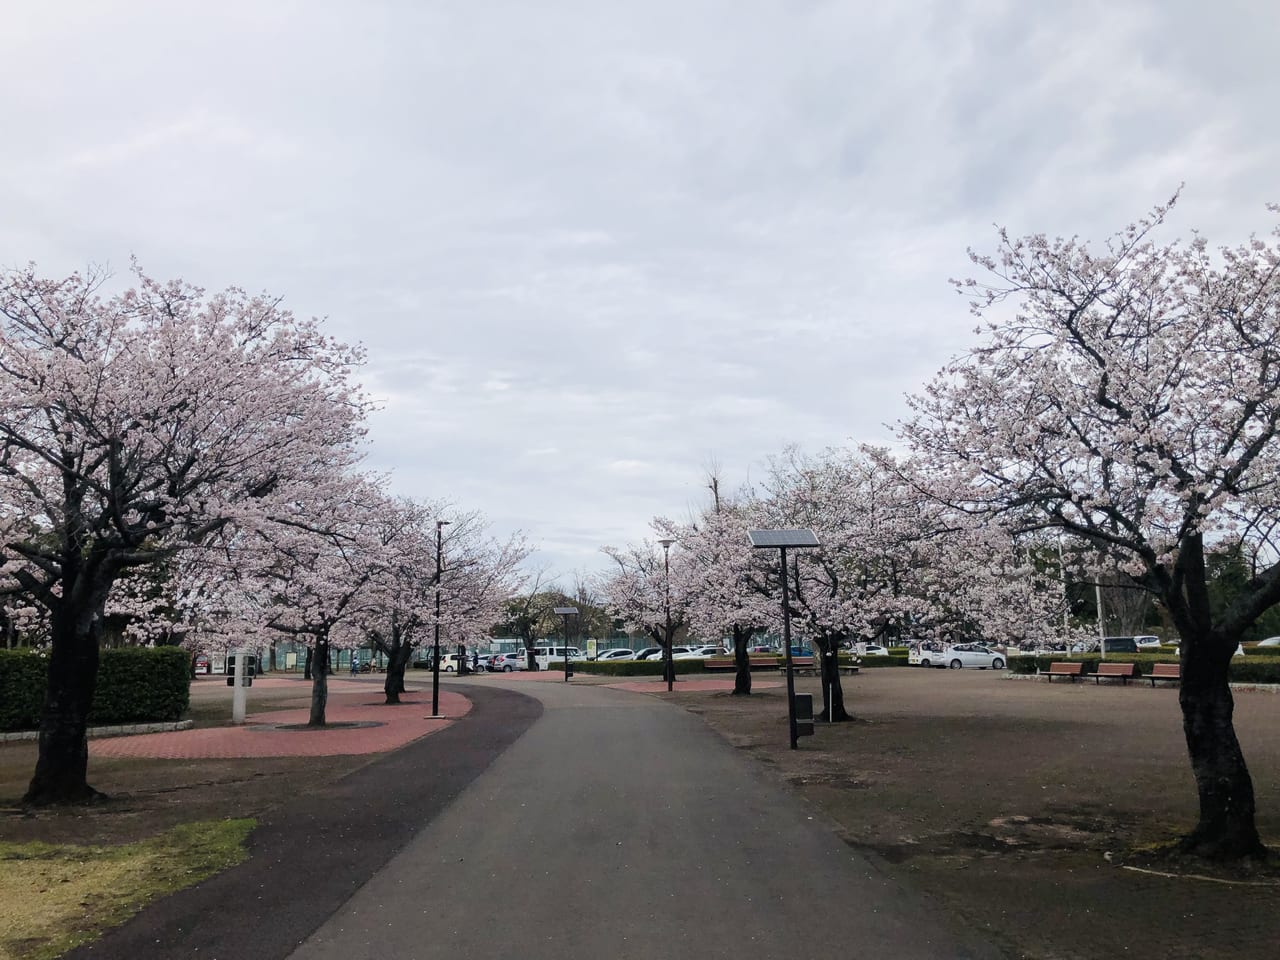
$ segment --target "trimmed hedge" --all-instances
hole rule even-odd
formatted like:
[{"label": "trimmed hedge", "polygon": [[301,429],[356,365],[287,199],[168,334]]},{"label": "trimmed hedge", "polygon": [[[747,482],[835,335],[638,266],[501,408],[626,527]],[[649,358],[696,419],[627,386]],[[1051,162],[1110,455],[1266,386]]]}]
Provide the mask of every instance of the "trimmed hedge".
[{"label": "trimmed hedge", "polygon": [[[627,660],[583,661],[573,661],[570,666],[571,672],[607,676],[661,676],[663,672],[663,662],[660,658],[641,661]],[[676,674],[704,673],[701,659],[672,660]],[[563,661],[550,661],[549,671],[563,671]]]},{"label": "trimmed hedge", "polygon": [[1245,647],[1244,651],[1247,656],[1268,657],[1280,657],[1280,646],[1273,646],[1271,647]]},{"label": "trimmed hedge", "polygon": [[28,649],[14,650],[2,649],[0,653],[0,730],[8,731],[32,729],[37,728],[43,707],[47,678],[47,658],[41,654]]},{"label": "trimmed hedge", "polygon": [[[880,667],[905,667],[909,665],[906,653],[900,656],[891,653],[890,655],[884,655],[864,656],[857,662],[859,666],[871,668]],[[841,664],[846,662],[842,657]]]},{"label": "trimmed hedge", "polygon": [[[177,721],[188,710],[190,689],[190,653],[183,648],[170,646],[153,648],[129,647],[102,651],[96,686],[88,721],[92,725]],[[39,728],[47,683],[48,658],[44,652],[0,650],[0,730],[26,730]]]}]

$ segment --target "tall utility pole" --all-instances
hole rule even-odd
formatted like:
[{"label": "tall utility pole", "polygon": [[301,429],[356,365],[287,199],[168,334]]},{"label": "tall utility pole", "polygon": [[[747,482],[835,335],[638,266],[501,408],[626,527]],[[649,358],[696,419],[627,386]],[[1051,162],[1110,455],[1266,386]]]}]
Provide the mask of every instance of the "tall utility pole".
[{"label": "tall utility pole", "polygon": [[437,534],[434,607],[435,611],[433,655],[432,660],[432,719],[440,718],[439,703],[440,634],[441,592],[441,582],[443,566],[442,545],[442,527],[451,523],[446,520],[436,520]]},{"label": "tall utility pole", "polygon": [[672,657],[672,633],[670,603],[670,587],[669,550],[676,540],[667,538],[659,541],[664,551],[664,566],[665,618],[664,669],[668,686],[668,692],[672,692],[674,676],[674,669]]}]

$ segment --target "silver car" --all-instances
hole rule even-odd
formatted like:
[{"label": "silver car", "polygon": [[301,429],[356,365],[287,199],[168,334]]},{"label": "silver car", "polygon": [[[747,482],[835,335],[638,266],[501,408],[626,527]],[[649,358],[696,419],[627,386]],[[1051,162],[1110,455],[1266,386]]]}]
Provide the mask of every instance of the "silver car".
[{"label": "silver car", "polygon": [[523,651],[500,654],[492,660],[490,670],[494,672],[510,672],[527,669],[527,654]]},{"label": "silver car", "polygon": [[950,646],[942,653],[940,665],[944,665],[952,669],[971,668],[1000,670],[1005,668],[1005,657],[999,652],[977,643],[962,643]]}]

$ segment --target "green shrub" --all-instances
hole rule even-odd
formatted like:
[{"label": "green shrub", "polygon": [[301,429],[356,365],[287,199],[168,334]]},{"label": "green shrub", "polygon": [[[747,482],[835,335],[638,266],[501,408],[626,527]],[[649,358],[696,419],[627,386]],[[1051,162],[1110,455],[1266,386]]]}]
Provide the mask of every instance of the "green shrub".
[{"label": "green shrub", "polygon": [[[190,685],[190,653],[179,647],[140,648],[128,647],[102,651],[97,681],[88,719],[91,725],[177,721],[188,709]],[[47,684],[48,659],[44,651],[0,651],[0,729],[9,730],[35,729],[39,726]]]},{"label": "green shrub", "polygon": [[[606,676],[661,676],[663,672],[663,662],[660,658],[641,661],[627,660],[617,660],[572,662],[571,667],[572,672]],[[704,673],[701,659],[673,660],[676,674]],[[563,661],[553,661],[550,669],[563,669]]]},{"label": "green shrub", "polygon": [[179,720],[189,707],[190,679],[190,653],[182,647],[167,646],[163,647],[127,647],[103,651],[93,703],[89,718],[91,724],[112,724],[170,721]]},{"label": "green shrub", "polygon": [[[899,656],[891,654],[887,655],[864,656],[858,662],[859,666],[868,668],[885,667],[903,667],[908,666],[908,660],[906,655]],[[842,665],[844,661],[842,658]]]},{"label": "green shrub", "polygon": [[1229,671],[1229,678],[1231,682],[1244,683],[1280,683],[1280,658],[1274,657],[1234,657],[1231,663]]},{"label": "green shrub", "polygon": [[1244,651],[1247,656],[1256,657],[1280,657],[1280,646],[1273,646],[1271,647],[1245,647]]},{"label": "green shrub", "polygon": [[20,650],[0,650],[0,730],[7,731],[38,728],[46,689],[48,664],[47,656],[42,652],[24,649]]}]

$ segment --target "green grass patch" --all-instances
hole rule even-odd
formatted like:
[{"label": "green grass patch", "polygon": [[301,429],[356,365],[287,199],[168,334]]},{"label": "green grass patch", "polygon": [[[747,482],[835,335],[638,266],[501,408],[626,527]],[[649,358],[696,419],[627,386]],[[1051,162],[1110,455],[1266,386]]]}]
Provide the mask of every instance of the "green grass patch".
[{"label": "green grass patch", "polygon": [[247,859],[246,840],[257,822],[252,819],[231,819],[181,824],[146,840],[119,846],[94,846],[0,843],[0,918],[0,960],[52,960],[77,946],[95,939],[103,932],[126,921],[152,900],[192,885]]}]

